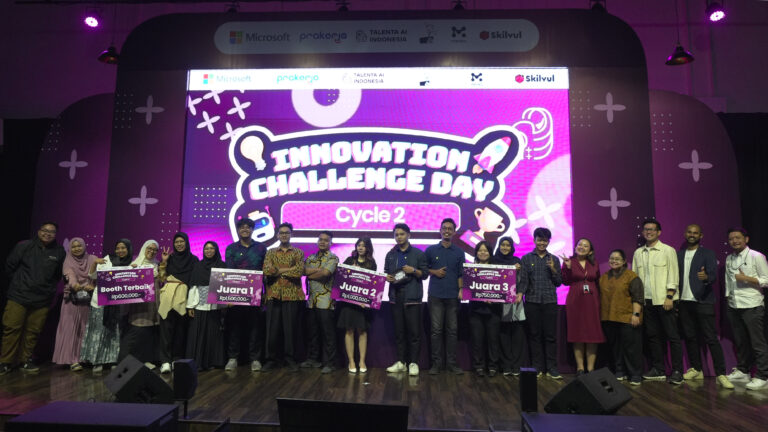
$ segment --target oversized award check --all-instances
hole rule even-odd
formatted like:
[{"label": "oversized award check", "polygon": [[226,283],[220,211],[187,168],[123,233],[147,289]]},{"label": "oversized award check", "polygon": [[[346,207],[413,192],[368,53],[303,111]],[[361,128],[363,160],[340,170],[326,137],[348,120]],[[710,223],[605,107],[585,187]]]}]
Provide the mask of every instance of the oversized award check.
[{"label": "oversized award check", "polygon": [[503,303],[513,303],[516,295],[516,272],[514,266],[491,265],[485,264],[464,264],[462,295],[462,300],[477,301],[487,301]]},{"label": "oversized award check", "polygon": [[350,303],[374,309],[380,309],[382,299],[386,280],[385,274],[349,265],[339,264],[335,273],[331,295],[333,300]]},{"label": "oversized award check", "polygon": [[211,275],[207,300],[209,304],[220,304],[254,306],[260,306],[263,283],[263,272],[254,270],[213,268],[211,271]]},{"label": "oversized award check", "polygon": [[129,266],[119,266],[97,271],[97,302],[99,306],[126,304],[134,303],[155,302],[154,268],[151,266],[142,266],[134,268]]}]

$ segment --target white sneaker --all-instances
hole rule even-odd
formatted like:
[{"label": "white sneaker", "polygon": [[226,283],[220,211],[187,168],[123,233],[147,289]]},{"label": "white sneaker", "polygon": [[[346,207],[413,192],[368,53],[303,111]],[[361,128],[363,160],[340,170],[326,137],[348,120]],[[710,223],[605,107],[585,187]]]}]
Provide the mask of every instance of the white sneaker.
[{"label": "white sneaker", "polygon": [[398,361],[385,370],[389,373],[403,372],[407,369],[404,363],[400,361]]},{"label": "white sneaker", "polygon": [[746,381],[750,380],[750,375],[742,372],[737,368],[733,368],[731,373],[727,375],[727,378],[731,381]]},{"label": "white sneaker", "polygon": [[156,368],[155,364],[154,364],[150,362],[145,362],[144,365],[150,370],[154,370]]},{"label": "white sneaker", "polygon": [[237,363],[237,359],[233,358],[230,358],[225,366],[225,371],[235,371],[238,365]]},{"label": "white sneaker", "polygon": [[261,370],[262,369],[262,365],[258,360],[254,360],[251,364],[251,371],[256,372]]},{"label": "white sneaker", "polygon": [[746,384],[746,389],[753,390],[758,390],[768,388],[768,381],[758,378],[754,377],[750,382]]},{"label": "white sneaker", "polygon": [[171,372],[171,364],[166,362],[161,365],[160,372],[162,374],[166,374]]},{"label": "white sneaker", "polygon": [[409,375],[412,376],[418,376],[419,374],[419,368],[417,364],[415,363],[410,363],[408,369]]}]

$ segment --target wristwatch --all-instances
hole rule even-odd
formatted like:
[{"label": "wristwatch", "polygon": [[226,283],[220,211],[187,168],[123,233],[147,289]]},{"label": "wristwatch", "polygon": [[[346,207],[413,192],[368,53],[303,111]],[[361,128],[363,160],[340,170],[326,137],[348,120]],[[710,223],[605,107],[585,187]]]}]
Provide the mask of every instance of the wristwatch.
[{"label": "wristwatch", "polygon": [[673,295],[667,294],[666,298],[671,300],[673,299]]},{"label": "wristwatch", "polygon": [[634,311],[633,316],[638,317],[640,317],[640,313],[639,312],[635,312]]}]

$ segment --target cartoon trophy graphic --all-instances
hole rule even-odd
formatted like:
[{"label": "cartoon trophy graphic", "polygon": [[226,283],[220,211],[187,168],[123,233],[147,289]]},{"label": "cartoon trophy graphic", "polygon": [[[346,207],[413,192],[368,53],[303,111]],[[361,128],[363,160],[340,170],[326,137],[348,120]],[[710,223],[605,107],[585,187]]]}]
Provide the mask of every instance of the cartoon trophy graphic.
[{"label": "cartoon trophy graphic", "polygon": [[473,250],[477,243],[484,240],[485,233],[491,233],[502,232],[507,228],[503,222],[504,218],[493,210],[487,207],[482,209],[478,208],[474,210],[474,216],[476,217],[479,229],[477,231],[467,230],[458,237]]}]

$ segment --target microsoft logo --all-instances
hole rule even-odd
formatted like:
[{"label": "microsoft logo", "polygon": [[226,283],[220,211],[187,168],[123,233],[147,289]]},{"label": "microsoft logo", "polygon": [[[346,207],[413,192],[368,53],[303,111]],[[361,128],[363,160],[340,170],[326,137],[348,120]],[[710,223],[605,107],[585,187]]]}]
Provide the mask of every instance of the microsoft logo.
[{"label": "microsoft logo", "polygon": [[210,79],[212,82],[215,75],[206,73],[206,74],[203,75],[203,84],[208,84]]},{"label": "microsoft logo", "polygon": [[229,34],[229,40],[230,44],[241,44],[243,39],[242,36],[243,32],[241,31],[230,31]]}]

